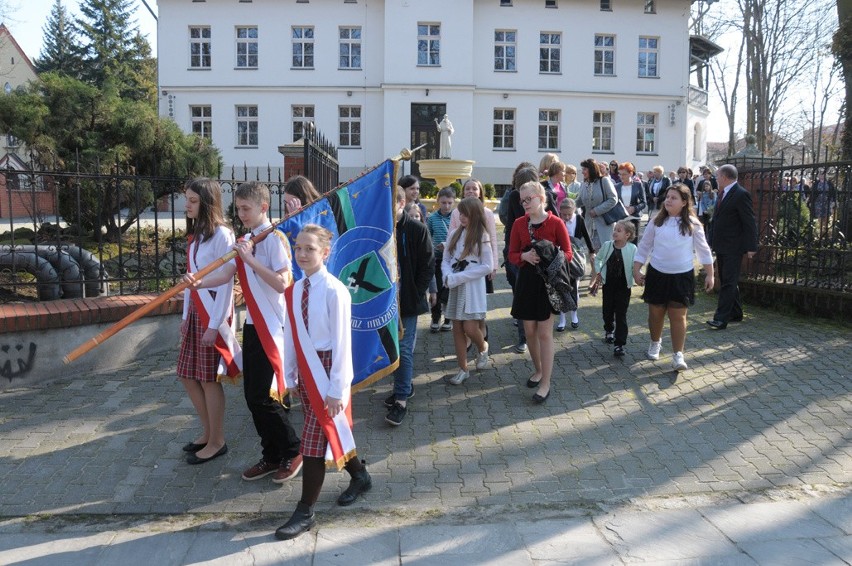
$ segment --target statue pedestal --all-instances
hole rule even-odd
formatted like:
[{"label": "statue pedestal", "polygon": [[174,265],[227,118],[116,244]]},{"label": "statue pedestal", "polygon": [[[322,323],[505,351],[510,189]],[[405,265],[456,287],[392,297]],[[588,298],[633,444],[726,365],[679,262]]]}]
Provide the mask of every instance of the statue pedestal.
[{"label": "statue pedestal", "polygon": [[472,173],[472,168],[476,161],[445,159],[417,160],[421,177],[435,180],[437,187],[442,188],[448,186],[453,182],[462,179],[466,179],[470,177]]}]

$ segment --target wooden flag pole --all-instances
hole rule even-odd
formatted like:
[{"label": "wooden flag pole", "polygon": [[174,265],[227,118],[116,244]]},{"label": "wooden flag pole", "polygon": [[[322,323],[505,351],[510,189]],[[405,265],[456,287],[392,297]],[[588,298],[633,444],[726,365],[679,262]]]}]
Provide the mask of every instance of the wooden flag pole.
[{"label": "wooden flag pole", "polygon": [[[142,318],[173,297],[187,288],[190,284],[182,281],[155,298],[149,303],[139,308],[78,347],[63,357],[63,363],[68,364],[95,348],[132,323]],[[209,264],[194,274],[198,278],[202,278],[237,256],[236,250],[232,250]],[[274,224],[250,239],[256,245],[265,239],[274,230],[276,225]],[[390,159],[393,161],[410,160],[414,152],[423,147],[423,145],[413,150],[403,149],[400,154]],[[304,207],[280,219],[279,224],[300,213]],[[323,198],[335,191],[331,190]]]}]

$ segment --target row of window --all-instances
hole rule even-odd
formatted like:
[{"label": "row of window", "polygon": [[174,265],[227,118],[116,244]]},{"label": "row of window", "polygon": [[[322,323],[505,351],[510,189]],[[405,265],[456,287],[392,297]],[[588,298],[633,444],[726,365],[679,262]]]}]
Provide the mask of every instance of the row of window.
[{"label": "row of window", "polygon": [[[362,110],[360,106],[338,106],[338,142],[340,148],[361,148],[361,122]],[[515,150],[516,108],[494,108],[493,113],[492,148],[496,150]],[[254,105],[237,105],[235,109],[236,123],[236,147],[258,147],[259,125],[258,107]],[[544,151],[559,151],[561,115],[560,110],[540,109],[538,113],[538,149]],[[613,152],[613,132],[615,121],[615,113],[611,111],[593,111],[592,151]],[[658,113],[638,112],[636,119],[636,152],[642,154],[657,154],[656,140]],[[191,132],[212,140],[212,107],[208,105],[191,105],[190,109]],[[291,110],[293,141],[297,141],[302,137],[305,124],[314,122],[316,108],[312,105],[292,105]]]},{"label": "row of window", "polygon": [[[644,0],[644,13],[649,14],[656,14],[656,0]],[[600,0],[600,11],[613,11],[613,4],[612,0]],[[557,0],[545,0],[545,7],[550,8],[557,8],[558,6]],[[509,7],[513,6],[513,0],[500,0],[500,7]]]},{"label": "row of window", "polygon": [[[338,69],[362,70],[362,28],[358,26],[339,26],[338,31]],[[417,66],[441,66],[441,23],[417,23]],[[291,26],[291,69],[315,69],[315,30],[313,26]],[[235,31],[235,67],[241,69],[257,69],[259,65],[258,26],[236,26]],[[517,50],[518,31],[506,29],[494,31],[494,72],[514,72],[518,71]],[[562,72],[562,32],[539,32],[539,73],[544,74],[557,74]],[[207,26],[189,26],[190,68],[208,70],[212,67],[211,28]],[[594,55],[593,64],[594,74],[598,76],[616,76],[616,34],[595,34],[594,39]],[[660,37],[640,36],[638,40],[638,77],[658,77],[658,64],[660,49]]]}]

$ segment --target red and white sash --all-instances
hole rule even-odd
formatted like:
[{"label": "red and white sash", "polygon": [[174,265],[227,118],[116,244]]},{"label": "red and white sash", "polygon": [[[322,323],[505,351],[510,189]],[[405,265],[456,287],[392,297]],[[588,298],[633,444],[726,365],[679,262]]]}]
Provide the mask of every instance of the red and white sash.
[{"label": "red and white sash", "polygon": [[330,386],[330,379],[315,349],[302,317],[294,314],[298,310],[292,306],[301,304],[301,295],[299,301],[293,301],[294,284],[285,290],[285,297],[290,307],[287,311],[291,326],[300,378],[308,394],[312,411],[322,427],[328,442],[325,459],[327,467],[335,467],[340,471],[348,460],[356,456],[356,448],[352,431],[351,399],[345,399],[346,408],[333,419],[329,417],[325,407],[325,399]]},{"label": "red and white sash", "polygon": [[[247,269],[239,255],[235,258],[244,298],[254,326],[264,351],[275,373],[275,378],[272,382],[270,396],[280,403],[287,392],[284,382],[284,352],[283,348],[284,334],[283,328],[284,320],[284,312],[278,300],[280,294],[268,285],[260,281],[254,270]],[[284,240],[288,258],[290,256],[289,245],[284,237],[276,230],[268,238],[277,236]],[[246,234],[244,239],[249,240],[252,234]]]},{"label": "red and white sash", "polygon": [[[220,355],[220,359],[217,371],[220,381],[224,379],[237,380],[242,376],[242,351],[240,345],[235,336],[235,323],[233,313],[233,281],[226,286],[230,304],[228,316],[218,327],[218,335],[214,346]],[[204,328],[209,327],[210,313],[214,311],[215,300],[206,289],[188,288],[189,294]],[[189,240],[188,268],[191,273],[196,273],[199,268],[195,263],[194,255],[191,251],[192,243],[191,236]]]}]

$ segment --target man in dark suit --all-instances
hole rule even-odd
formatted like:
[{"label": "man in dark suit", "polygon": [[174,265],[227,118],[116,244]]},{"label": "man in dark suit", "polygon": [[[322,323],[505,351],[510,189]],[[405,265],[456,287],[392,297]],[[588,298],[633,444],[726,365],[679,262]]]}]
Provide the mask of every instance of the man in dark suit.
[{"label": "man in dark suit", "polygon": [[752,258],[757,250],[757,227],[750,193],[737,182],[738,174],[736,167],[727,163],[718,169],[716,175],[719,188],[719,195],[711,223],[709,243],[716,255],[718,267],[718,276],[721,283],[717,307],[713,320],[706,322],[712,329],[724,330],[729,322],[737,322],[743,319],[742,305],[738,288],[743,253]]}]

